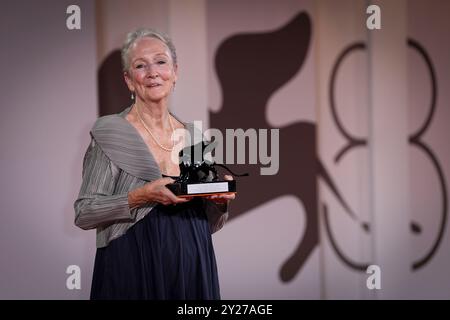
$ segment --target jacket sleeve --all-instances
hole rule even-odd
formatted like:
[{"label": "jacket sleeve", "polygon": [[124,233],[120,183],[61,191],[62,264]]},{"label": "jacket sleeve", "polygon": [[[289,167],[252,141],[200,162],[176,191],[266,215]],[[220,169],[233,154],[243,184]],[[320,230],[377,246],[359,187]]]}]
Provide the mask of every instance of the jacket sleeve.
[{"label": "jacket sleeve", "polygon": [[83,159],[82,183],[78,197],[74,203],[75,215],[75,225],[83,229],[87,230],[114,223],[118,221],[133,221],[133,215],[128,203],[128,194],[114,194],[115,186],[120,174],[120,169],[105,155],[93,137]]},{"label": "jacket sleeve", "polygon": [[204,204],[204,209],[208,219],[210,230],[212,234],[220,230],[224,225],[228,219],[229,214],[228,213],[228,205],[226,204],[221,205],[215,203],[211,200],[203,198]]}]

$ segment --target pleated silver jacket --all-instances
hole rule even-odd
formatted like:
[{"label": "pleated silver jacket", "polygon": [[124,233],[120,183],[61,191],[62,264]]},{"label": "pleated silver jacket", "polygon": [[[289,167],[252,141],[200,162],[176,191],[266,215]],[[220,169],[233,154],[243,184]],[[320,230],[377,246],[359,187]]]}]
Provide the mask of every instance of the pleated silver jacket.
[{"label": "pleated silver jacket", "polygon": [[[152,211],[156,203],[149,203],[145,206],[130,210],[128,202],[128,192],[147,183],[162,177],[159,167],[156,162],[148,147],[136,129],[125,118],[132,107],[128,107],[121,113],[98,118],[90,132],[91,140],[84,157],[82,175],[82,182],[79,194],[74,204],[75,214],[75,225],[85,230],[96,228],[97,232],[96,242],[97,248],[105,247],[112,240],[121,236],[132,226]],[[222,228],[228,217],[227,208],[218,206],[211,201],[204,199],[204,206],[212,234]],[[184,123],[188,130],[194,130],[194,126],[189,123]]]}]

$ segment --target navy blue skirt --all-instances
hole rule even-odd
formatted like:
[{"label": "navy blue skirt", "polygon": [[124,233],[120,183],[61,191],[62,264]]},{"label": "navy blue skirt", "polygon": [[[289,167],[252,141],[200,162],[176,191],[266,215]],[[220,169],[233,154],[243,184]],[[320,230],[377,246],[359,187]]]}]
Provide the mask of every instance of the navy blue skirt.
[{"label": "navy blue skirt", "polygon": [[107,247],[97,249],[95,260],[91,291],[91,299],[174,299],[178,300],[185,299],[189,300],[198,299],[220,299],[220,295],[216,261],[208,221],[200,199],[195,199],[187,203],[175,206],[168,206],[158,205],[141,220],[134,225],[123,235],[111,241]]}]

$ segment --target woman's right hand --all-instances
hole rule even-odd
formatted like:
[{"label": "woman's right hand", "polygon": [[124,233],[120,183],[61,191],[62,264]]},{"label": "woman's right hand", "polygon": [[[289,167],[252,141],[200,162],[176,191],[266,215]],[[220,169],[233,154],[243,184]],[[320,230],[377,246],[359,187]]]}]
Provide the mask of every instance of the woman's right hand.
[{"label": "woman's right hand", "polygon": [[174,204],[183,203],[187,202],[193,198],[188,198],[178,197],[171,192],[166,186],[166,185],[174,182],[173,178],[165,177],[145,184],[142,188],[143,195],[148,202],[157,202],[166,205]]}]

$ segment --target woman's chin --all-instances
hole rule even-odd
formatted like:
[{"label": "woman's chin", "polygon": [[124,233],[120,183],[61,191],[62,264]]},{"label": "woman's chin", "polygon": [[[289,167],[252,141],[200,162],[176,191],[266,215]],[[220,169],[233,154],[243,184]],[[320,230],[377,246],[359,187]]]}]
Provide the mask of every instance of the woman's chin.
[{"label": "woman's chin", "polygon": [[154,103],[158,103],[164,101],[162,100],[167,100],[168,96],[168,94],[161,94],[159,95],[153,95],[147,96],[146,100]]}]

